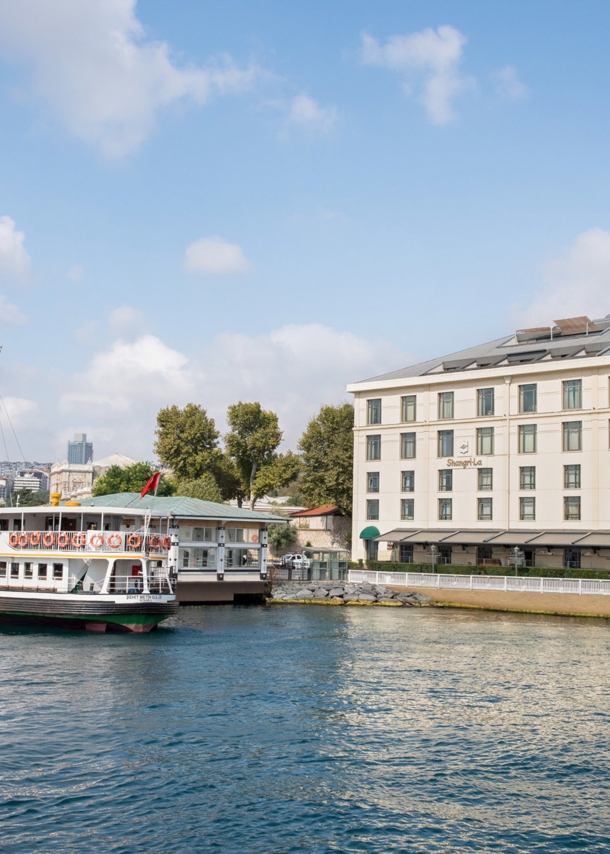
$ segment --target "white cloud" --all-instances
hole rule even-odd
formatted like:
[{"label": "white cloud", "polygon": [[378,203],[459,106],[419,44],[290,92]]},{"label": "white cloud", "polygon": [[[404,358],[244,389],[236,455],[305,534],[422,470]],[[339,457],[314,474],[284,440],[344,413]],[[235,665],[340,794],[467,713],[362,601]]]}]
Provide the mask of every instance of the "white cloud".
[{"label": "white cloud", "polygon": [[306,94],[299,94],[292,99],[287,119],[289,124],[309,131],[316,134],[330,132],[336,123],[338,116],[335,106],[323,107],[315,100]]},{"label": "white cloud", "polygon": [[84,270],[82,266],[76,264],[71,266],[66,273],[68,279],[76,283],[81,282],[84,278]]},{"label": "white cloud", "polygon": [[610,232],[598,227],[580,234],[572,244],[566,248],[560,257],[548,263],[544,269],[544,287],[531,306],[517,315],[522,326],[539,326],[548,325],[554,320],[575,316],[604,317],[610,313]]},{"label": "white cloud", "polygon": [[287,445],[294,448],[308,421],[323,403],[335,403],[352,398],[345,391],[346,383],[409,363],[409,357],[382,341],[374,342],[318,324],[300,325],[294,324],[258,336],[224,332],[209,342],[192,359],[149,334],[129,343],[120,340],[96,355],[83,373],[62,377],[60,383],[63,393],[59,401],[60,420],[72,429],[86,429],[95,443],[97,457],[116,450],[143,459],[151,459],[156,414],[161,407],[174,404],[183,406],[191,400],[204,406],[222,431],[227,406],[240,400],[259,400],[263,406],[278,413]]},{"label": "white cloud", "polygon": [[12,279],[26,280],[31,270],[31,261],[23,245],[25,237],[24,232],[16,230],[14,220],[8,216],[0,216],[0,275]]},{"label": "white cloud", "polygon": [[475,87],[474,77],[462,75],[460,69],[464,45],[468,39],[453,26],[445,25],[436,30],[428,28],[420,32],[390,37],[384,45],[365,33],[362,38],[361,61],[365,64],[382,66],[404,74],[404,89],[409,96],[413,93],[413,72],[419,72],[423,77],[423,83],[418,98],[422,103],[430,119],[436,124],[445,124],[456,118],[452,103],[455,97]]},{"label": "white cloud", "polygon": [[138,148],[154,129],[159,111],[186,98],[203,105],[213,96],[243,91],[253,86],[260,73],[257,68],[239,69],[230,57],[224,55],[212,61],[205,67],[179,67],[173,62],[167,42],[147,40],[144,29],[135,12],[136,0],[4,0],[0,5],[0,51],[7,59],[31,67],[31,93],[46,103],[71,134],[84,141],[98,146],[107,157],[120,157]]},{"label": "white cloud", "polygon": [[252,266],[239,245],[226,242],[221,237],[211,236],[213,237],[201,238],[186,248],[184,263],[185,269],[190,272],[208,274],[235,274],[248,272]]},{"label": "white cloud", "polygon": [[507,100],[514,101],[522,100],[528,97],[529,92],[528,88],[519,78],[516,69],[512,65],[508,65],[492,74],[492,80],[494,81],[496,93],[501,97]]},{"label": "white cloud", "polygon": [[10,396],[3,397],[4,404],[0,416],[6,427],[5,410],[8,414],[12,423],[13,427],[18,428],[22,426],[27,426],[31,416],[38,408],[35,401],[25,398]]},{"label": "white cloud", "polygon": [[4,296],[0,294],[0,325],[22,325],[26,323],[27,319],[15,305],[7,302]]}]

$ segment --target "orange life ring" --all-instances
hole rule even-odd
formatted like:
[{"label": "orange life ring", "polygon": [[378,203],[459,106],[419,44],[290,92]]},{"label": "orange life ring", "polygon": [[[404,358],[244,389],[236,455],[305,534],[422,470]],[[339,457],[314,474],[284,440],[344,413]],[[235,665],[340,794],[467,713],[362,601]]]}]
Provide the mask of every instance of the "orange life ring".
[{"label": "orange life ring", "polygon": [[256,534],[255,533],[252,537],[252,542],[254,543],[258,543],[259,540],[259,536]]},{"label": "orange life ring", "polygon": [[19,534],[16,532],[12,532],[9,537],[9,542],[10,546],[14,548],[18,546],[19,544]]},{"label": "orange life ring", "polygon": [[169,549],[171,546],[171,537],[165,535],[162,539],[161,544],[164,549]]},{"label": "orange life ring", "polygon": [[102,546],[104,542],[104,536],[100,533],[94,533],[90,539],[90,545],[94,548],[98,548]]},{"label": "orange life ring", "polygon": [[29,538],[27,533],[23,532],[24,533],[19,534],[19,543],[20,547],[25,548],[28,544]]},{"label": "orange life ring", "polygon": [[149,544],[150,548],[156,549],[159,548],[161,540],[159,536],[160,535],[154,534],[150,536],[149,540]]},{"label": "orange life ring", "polygon": [[83,548],[86,542],[86,538],[84,533],[74,533],[71,539],[73,547],[78,548]]},{"label": "orange life ring", "polygon": [[115,549],[120,547],[122,541],[121,537],[118,533],[108,534],[107,543],[110,547]]},{"label": "orange life ring", "polygon": [[40,544],[41,540],[41,536],[39,532],[34,532],[29,535],[29,539],[30,545],[34,546],[38,546]]},{"label": "orange life ring", "polygon": [[70,540],[70,535],[66,532],[62,532],[58,534],[57,543],[60,548],[65,548],[69,546]]},{"label": "orange life ring", "polygon": [[135,548],[139,548],[141,544],[142,540],[141,536],[135,533],[130,533],[127,538],[127,543],[129,547]]},{"label": "orange life ring", "polygon": [[43,545],[46,547],[52,547],[54,544],[55,536],[52,532],[48,532],[43,535]]}]

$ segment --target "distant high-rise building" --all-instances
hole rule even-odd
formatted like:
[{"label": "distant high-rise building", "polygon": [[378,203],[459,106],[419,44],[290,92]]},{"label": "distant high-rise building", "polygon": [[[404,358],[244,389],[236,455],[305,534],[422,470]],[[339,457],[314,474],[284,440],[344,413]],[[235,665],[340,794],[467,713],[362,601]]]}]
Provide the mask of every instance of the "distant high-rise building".
[{"label": "distant high-rise building", "polygon": [[93,447],[92,443],[86,442],[86,433],[76,433],[73,441],[68,441],[68,462],[72,464],[86,464],[91,462],[93,458]]}]

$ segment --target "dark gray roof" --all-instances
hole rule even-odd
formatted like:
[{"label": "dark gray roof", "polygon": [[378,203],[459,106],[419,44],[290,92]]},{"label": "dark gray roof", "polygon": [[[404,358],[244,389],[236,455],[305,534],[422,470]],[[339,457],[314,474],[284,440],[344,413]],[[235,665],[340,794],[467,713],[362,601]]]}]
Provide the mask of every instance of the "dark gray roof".
[{"label": "dark gray roof", "polygon": [[558,328],[554,327],[551,335],[551,326],[547,331],[541,330],[537,334],[532,331],[525,330],[445,356],[437,358],[364,380],[359,382],[374,382],[453,372],[536,362],[563,361],[587,357],[595,357],[610,354],[610,319],[593,321],[599,330],[586,334],[568,335],[562,334]]},{"label": "dark gray roof", "polygon": [[150,510],[159,515],[174,515],[178,517],[225,519],[240,521],[279,522],[286,522],[286,518],[263,513],[242,509],[226,504],[221,504],[183,496],[155,497],[149,494],[141,498],[139,493],[124,492],[115,494],[105,495],[93,498],[81,499],[79,503],[83,507],[94,507],[115,508],[135,510]]}]

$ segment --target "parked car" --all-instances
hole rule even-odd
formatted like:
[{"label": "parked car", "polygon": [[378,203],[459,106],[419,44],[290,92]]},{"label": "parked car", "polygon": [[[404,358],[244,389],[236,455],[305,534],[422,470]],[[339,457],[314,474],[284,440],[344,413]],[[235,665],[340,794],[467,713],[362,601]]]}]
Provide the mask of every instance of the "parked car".
[{"label": "parked car", "polygon": [[282,556],[279,561],[279,564],[284,567],[292,565],[292,560],[296,555],[292,553],[289,553]]},{"label": "parked car", "polygon": [[290,564],[293,568],[302,568],[309,569],[311,564],[310,559],[303,553],[299,554],[293,554]]}]

